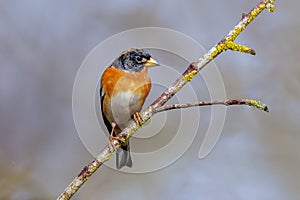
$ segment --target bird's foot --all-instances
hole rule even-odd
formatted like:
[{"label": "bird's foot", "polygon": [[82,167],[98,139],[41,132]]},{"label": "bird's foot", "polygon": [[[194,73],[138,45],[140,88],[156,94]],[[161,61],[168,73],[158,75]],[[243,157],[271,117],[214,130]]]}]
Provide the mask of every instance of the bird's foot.
[{"label": "bird's foot", "polygon": [[136,112],[135,114],[134,112],[133,119],[137,125],[142,126],[143,124],[143,120],[139,112]]},{"label": "bird's foot", "polygon": [[116,126],[116,123],[114,122],[112,122],[111,126],[112,124],[112,130],[109,136],[109,142],[110,144],[114,149],[116,152],[115,144],[112,142],[115,140],[119,141],[121,143],[125,142],[123,141],[125,140],[116,136],[113,136],[114,130]]}]

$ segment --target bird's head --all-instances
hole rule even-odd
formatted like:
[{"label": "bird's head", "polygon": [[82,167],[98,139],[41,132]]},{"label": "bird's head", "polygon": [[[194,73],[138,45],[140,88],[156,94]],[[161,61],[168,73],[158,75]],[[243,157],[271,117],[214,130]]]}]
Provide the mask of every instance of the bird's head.
[{"label": "bird's head", "polygon": [[135,72],[139,72],[146,67],[152,67],[157,66],[159,65],[157,61],[151,57],[151,55],[147,52],[142,49],[138,49],[133,48],[123,51],[119,57],[115,59],[112,65],[119,69],[127,71],[134,73]]}]

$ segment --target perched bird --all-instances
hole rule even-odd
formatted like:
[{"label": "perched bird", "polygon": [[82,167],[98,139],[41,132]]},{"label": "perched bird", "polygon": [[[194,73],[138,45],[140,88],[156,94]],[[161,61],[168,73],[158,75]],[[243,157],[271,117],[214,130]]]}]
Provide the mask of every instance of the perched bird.
[{"label": "perched bird", "polygon": [[[150,56],[151,55],[142,49],[136,49],[132,48],[122,52],[104,72],[103,72],[100,83],[100,89],[101,109],[104,122],[109,132],[111,137],[117,136],[128,124],[130,120],[139,116],[139,113],[151,88],[151,81],[148,75],[148,67],[158,66],[158,62]],[[116,166],[118,170],[124,166],[132,167],[132,160],[130,154],[130,150],[129,141],[125,144],[122,144],[121,148],[118,149],[116,153]]]}]

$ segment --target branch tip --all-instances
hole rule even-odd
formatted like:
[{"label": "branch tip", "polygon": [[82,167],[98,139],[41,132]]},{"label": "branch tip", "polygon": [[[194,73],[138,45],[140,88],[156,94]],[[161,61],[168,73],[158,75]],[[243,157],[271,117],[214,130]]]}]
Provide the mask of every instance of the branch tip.
[{"label": "branch tip", "polygon": [[267,9],[268,9],[269,12],[274,12],[275,10],[275,0],[267,0],[265,4]]},{"label": "branch tip", "polygon": [[247,17],[248,14],[244,12],[242,14],[242,20],[246,17]]},{"label": "branch tip", "polygon": [[253,55],[257,55],[256,54],[255,50],[252,49],[244,45],[241,45],[236,43],[232,41],[227,41],[223,44],[225,45],[225,50],[229,49],[233,51],[236,51],[249,54]]},{"label": "branch tip", "polygon": [[248,53],[252,55],[256,55],[256,53],[254,49],[249,49]]},{"label": "branch tip", "polygon": [[268,112],[269,112],[269,110],[267,106],[259,101],[255,100],[250,100],[246,99],[245,102],[247,105],[251,106],[263,111]]}]

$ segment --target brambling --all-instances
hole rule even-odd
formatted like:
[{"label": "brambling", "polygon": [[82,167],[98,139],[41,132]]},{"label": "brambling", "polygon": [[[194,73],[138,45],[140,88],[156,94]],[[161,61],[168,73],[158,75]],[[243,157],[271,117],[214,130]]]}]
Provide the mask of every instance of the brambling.
[{"label": "brambling", "polygon": [[[151,81],[148,72],[148,68],[159,65],[157,61],[151,57],[151,55],[142,49],[136,49],[133,48],[123,51],[103,73],[101,78],[100,85],[101,110],[102,112],[103,120],[108,130],[111,138],[117,136],[128,124],[131,119],[138,121],[140,116],[139,113],[151,88]],[[129,140],[116,151],[116,167],[119,169],[125,166],[132,167],[132,160],[130,155],[130,151]]]}]

